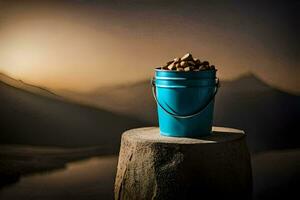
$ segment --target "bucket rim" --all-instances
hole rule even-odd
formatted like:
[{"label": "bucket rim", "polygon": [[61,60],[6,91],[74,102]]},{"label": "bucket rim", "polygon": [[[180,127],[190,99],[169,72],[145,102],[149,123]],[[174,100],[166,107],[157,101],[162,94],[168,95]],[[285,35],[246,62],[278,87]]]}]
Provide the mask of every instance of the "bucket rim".
[{"label": "bucket rim", "polygon": [[158,80],[162,80],[167,81],[165,80],[176,81],[195,81],[199,82],[198,81],[210,80],[214,80],[218,79],[216,77],[210,78],[209,78],[193,79],[185,77],[168,77],[156,76],[155,79]]},{"label": "bucket rim", "polygon": [[167,88],[179,88],[198,87],[214,87],[219,85],[219,80],[218,78],[210,79],[186,79],[178,78],[160,77],[153,77],[151,80],[152,85],[155,85],[156,87]]}]

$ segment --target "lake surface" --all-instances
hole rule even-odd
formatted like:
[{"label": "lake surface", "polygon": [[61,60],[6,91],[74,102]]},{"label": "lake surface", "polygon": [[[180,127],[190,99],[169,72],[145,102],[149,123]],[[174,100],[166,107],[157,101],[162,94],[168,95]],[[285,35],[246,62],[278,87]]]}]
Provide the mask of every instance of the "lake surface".
[{"label": "lake surface", "polygon": [[0,200],[17,200],[21,199],[40,200],[66,199],[79,200],[80,199],[113,199],[113,194],[114,182],[117,166],[117,156],[108,156],[106,157],[97,157],[86,160],[69,163],[66,168],[46,173],[38,174],[22,177],[19,182],[9,187],[3,188],[0,192]]},{"label": "lake surface", "polygon": [[[117,166],[117,156],[107,156],[103,157],[96,157],[85,160],[68,163],[66,168],[54,171],[22,177],[18,183],[11,185],[0,190],[0,200],[63,200],[67,199],[74,200],[100,200],[113,199],[114,182]],[[297,186],[300,179],[299,167],[300,159],[300,148],[295,150],[275,151],[267,152],[252,156],[252,163],[254,187],[254,199],[270,199],[282,196],[289,196],[293,193],[297,193],[299,187]]]}]

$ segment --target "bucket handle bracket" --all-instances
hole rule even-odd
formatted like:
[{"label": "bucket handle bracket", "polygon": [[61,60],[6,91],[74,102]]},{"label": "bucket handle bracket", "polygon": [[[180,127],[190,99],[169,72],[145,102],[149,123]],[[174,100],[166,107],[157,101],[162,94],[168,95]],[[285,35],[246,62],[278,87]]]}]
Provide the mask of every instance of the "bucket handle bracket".
[{"label": "bucket handle bracket", "polygon": [[168,114],[176,118],[184,119],[186,118],[190,118],[200,114],[211,102],[214,98],[217,93],[220,86],[220,82],[218,78],[216,80],[216,88],[214,93],[211,98],[207,101],[207,103],[195,112],[193,114],[187,115],[179,115],[172,113],[163,107],[159,101],[158,101],[156,93],[155,78],[154,76],[153,78],[151,78],[152,93],[155,100],[160,107]]}]

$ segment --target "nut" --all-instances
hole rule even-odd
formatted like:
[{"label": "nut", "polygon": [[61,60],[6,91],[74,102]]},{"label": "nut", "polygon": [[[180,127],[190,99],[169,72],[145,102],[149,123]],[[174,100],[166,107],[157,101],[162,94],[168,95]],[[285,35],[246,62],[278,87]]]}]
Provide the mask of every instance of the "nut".
[{"label": "nut", "polygon": [[174,62],[170,64],[167,68],[170,70],[175,70],[176,68]]},{"label": "nut", "polygon": [[192,61],[193,59],[192,55],[189,53],[185,54],[181,59],[183,61]]},{"label": "nut", "polygon": [[194,62],[197,64],[195,65],[200,65],[201,63],[200,59],[194,59]]},{"label": "nut", "polygon": [[181,67],[183,67],[187,66],[187,62],[183,61],[181,61],[180,64]]},{"label": "nut", "polygon": [[204,61],[200,64],[203,65],[208,65],[209,67],[209,62],[208,61]]},{"label": "nut", "polygon": [[195,72],[207,70],[216,70],[216,68],[214,65],[210,65],[208,61],[205,61],[201,62],[199,58],[194,59],[192,55],[190,53],[186,53],[182,58],[175,57],[172,61],[169,61],[164,65],[160,67],[159,68],[159,69],[166,70],[173,70],[186,72],[191,71],[195,71]]},{"label": "nut", "polygon": [[180,58],[174,58],[173,62],[176,63],[181,61]]},{"label": "nut", "polygon": [[193,61],[187,61],[188,65],[193,66],[195,66],[196,63]]},{"label": "nut", "polygon": [[190,67],[186,67],[185,66],[184,71],[190,71]]},{"label": "nut", "polygon": [[169,61],[165,64],[168,65],[169,65],[174,62],[173,60],[171,61]]}]

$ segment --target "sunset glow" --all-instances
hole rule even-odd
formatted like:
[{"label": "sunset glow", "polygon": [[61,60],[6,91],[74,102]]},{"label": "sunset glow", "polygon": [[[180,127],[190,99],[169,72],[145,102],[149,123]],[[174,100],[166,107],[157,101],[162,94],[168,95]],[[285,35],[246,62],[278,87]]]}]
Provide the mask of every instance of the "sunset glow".
[{"label": "sunset glow", "polygon": [[[73,5],[65,4],[58,8],[58,3],[44,4],[29,4],[10,5],[2,14],[3,20],[0,29],[0,71],[19,79],[44,86],[57,89],[69,89],[79,91],[87,91],[105,85],[117,84],[148,79],[152,76],[153,68],[176,56],[181,56],[187,52],[191,52],[202,60],[205,59],[216,65],[221,79],[232,79],[240,75],[251,71],[270,84],[289,91],[299,92],[300,86],[297,79],[299,72],[298,64],[295,59],[290,57],[289,50],[289,45],[283,36],[280,41],[274,35],[274,39],[280,45],[281,49],[266,46],[263,42],[267,30],[261,33],[253,32],[243,33],[242,23],[237,29],[232,29],[238,21],[230,18],[226,19],[232,28],[223,29],[221,24],[213,18],[190,18],[180,14],[176,17],[168,11],[146,9],[133,13],[128,10],[118,10],[109,6],[105,8],[78,4]],[[144,19],[143,23],[139,20],[146,16],[153,16]]]}]

